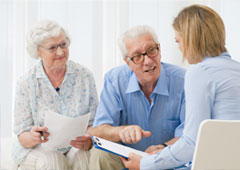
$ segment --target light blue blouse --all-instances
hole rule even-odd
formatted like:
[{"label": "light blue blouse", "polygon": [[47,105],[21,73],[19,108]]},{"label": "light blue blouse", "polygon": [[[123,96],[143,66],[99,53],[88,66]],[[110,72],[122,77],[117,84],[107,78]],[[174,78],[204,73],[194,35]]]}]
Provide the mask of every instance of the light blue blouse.
[{"label": "light blue blouse", "polygon": [[[14,132],[16,136],[13,147],[12,154],[15,161],[19,163],[24,160],[26,156],[31,150],[26,148],[22,147],[17,138],[18,135],[25,131],[29,131],[33,126],[38,125],[43,125],[45,113],[50,110],[73,118],[90,112],[92,113],[90,118],[89,125],[92,125],[95,114],[96,109],[98,102],[97,93],[95,83],[92,73],[85,67],[75,63],[72,61],[68,61],[66,64],[66,73],[58,94],[52,85],[44,71],[41,60],[37,65],[24,76],[21,78],[16,87],[15,107],[14,116]],[[59,149],[59,151],[64,152],[68,151],[71,147]]]},{"label": "light blue blouse", "polygon": [[220,56],[214,57],[206,57],[201,63],[192,65],[188,70],[185,77],[186,114],[186,117],[183,135],[175,144],[164,149],[160,152],[154,155],[143,157],[140,164],[141,169],[168,169],[180,166],[192,161],[199,125],[203,120],[208,119],[236,120],[240,120],[240,63],[231,59],[230,55],[226,52]]}]

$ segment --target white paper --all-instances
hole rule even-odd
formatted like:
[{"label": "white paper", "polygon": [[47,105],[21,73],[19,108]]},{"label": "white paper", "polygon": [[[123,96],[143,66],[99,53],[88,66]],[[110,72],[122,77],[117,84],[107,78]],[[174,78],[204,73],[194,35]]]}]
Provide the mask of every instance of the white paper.
[{"label": "white paper", "polygon": [[48,131],[50,134],[46,143],[41,144],[41,147],[45,149],[57,149],[64,148],[70,146],[70,142],[71,140],[75,140],[76,137],[84,135],[86,131],[91,113],[90,112],[84,115],[74,118],[64,116],[52,111],[50,111],[45,114],[44,126],[48,128]]},{"label": "white paper", "polygon": [[114,153],[125,157],[126,158],[128,158],[128,156],[130,153],[134,153],[139,155],[141,156],[145,156],[149,155],[148,153],[137,150],[133,148],[116,143],[110,141],[94,136],[93,135],[94,142],[99,146],[96,148],[100,148],[105,149]]}]

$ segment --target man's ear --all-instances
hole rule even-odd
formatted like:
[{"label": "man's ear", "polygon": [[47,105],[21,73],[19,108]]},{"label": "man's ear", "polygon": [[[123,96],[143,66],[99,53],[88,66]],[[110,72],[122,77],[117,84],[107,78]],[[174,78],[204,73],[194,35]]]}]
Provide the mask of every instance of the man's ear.
[{"label": "man's ear", "polygon": [[130,61],[126,58],[124,58],[125,63],[127,64],[129,68],[133,71],[133,70],[132,66],[130,62],[131,60]]},{"label": "man's ear", "polygon": [[129,66],[129,61],[125,56],[123,59],[128,66]]},{"label": "man's ear", "polygon": [[158,44],[159,50],[159,58],[161,62],[161,52],[160,43]]},{"label": "man's ear", "polygon": [[158,47],[159,47],[159,51],[161,54],[161,47],[159,42]]}]

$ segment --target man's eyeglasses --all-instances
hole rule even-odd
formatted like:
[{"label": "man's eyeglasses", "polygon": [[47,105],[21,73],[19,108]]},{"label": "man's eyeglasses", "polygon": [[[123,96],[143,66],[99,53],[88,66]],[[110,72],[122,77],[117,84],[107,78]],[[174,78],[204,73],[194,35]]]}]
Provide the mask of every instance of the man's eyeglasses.
[{"label": "man's eyeglasses", "polygon": [[42,48],[46,50],[51,53],[56,52],[59,46],[61,49],[65,49],[69,47],[70,43],[68,40],[65,41],[59,44],[50,46],[51,47],[47,47],[39,46]]},{"label": "man's eyeglasses", "polygon": [[151,47],[147,49],[145,53],[143,53],[137,54],[132,57],[128,57],[128,56],[126,57],[127,59],[132,61],[136,64],[139,64],[143,62],[144,61],[144,57],[146,54],[149,58],[153,58],[156,57],[159,53],[159,48],[157,43],[155,47]]}]

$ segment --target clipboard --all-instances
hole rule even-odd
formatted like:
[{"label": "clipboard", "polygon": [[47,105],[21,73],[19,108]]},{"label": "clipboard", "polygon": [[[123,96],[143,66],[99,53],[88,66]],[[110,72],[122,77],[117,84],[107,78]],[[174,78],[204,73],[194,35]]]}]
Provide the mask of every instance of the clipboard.
[{"label": "clipboard", "polygon": [[128,159],[128,155],[131,153],[133,153],[137,154],[141,156],[145,156],[149,155],[148,153],[137,150],[133,148],[131,148],[127,146],[122,145],[111,141],[100,138],[95,136],[91,136],[93,143],[95,148],[100,149],[107,152],[120,156],[124,158]]}]

